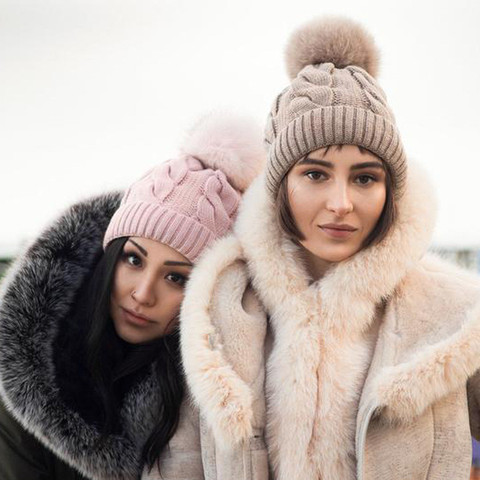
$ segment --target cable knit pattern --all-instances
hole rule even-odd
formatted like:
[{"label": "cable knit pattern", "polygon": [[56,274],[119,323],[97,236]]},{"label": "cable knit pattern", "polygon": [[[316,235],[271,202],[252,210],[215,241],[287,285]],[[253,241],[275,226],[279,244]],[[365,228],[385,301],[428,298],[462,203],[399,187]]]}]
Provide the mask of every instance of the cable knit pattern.
[{"label": "cable knit pattern", "polygon": [[127,236],[137,236],[153,239],[169,245],[193,263],[205,247],[228,232],[236,216],[242,190],[236,184],[244,188],[264,164],[264,158],[258,153],[261,148],[261,137],[250,124],[248,130],[244,119],[230,119],[222,115],[211,115],[199,124],[188,141],[188,153],[184,153],[178,158],[170,160],[150,170],[128,189],[106,232],[104,246],[116,238]]},{"label": "cable knit pattern", "polygon": [[[376,48],[365,33],[357,25],[343,19],[334,22],[330,20],[324,22],[316,20],[300,29],[287,47],[289,54],[287,62],[303,65],[302,57],[310,58],[313,63],[307,64],[296,72],[289,87],[283,90],[275,100],[268,118],[265,133],[265,141],[270,146],[267,166],[266,185],[274,199],[280,182],[291,167],[308,153],[329,145],[349,144],[358,145],[367,149],[385,161],[391,168],[393,174],[394,192],[398,198],[403,192],[406,176],[406,157],[395,122],[393,114],[388,106],[385,93],[370,73],[354,63],[347,62],[361,59],[369,65],[378,63]],[[351,53],[357,48],[356,56]],[[319,55],[312,55],[319,49]],[[337,35],[340,29],[343,35]]]}]

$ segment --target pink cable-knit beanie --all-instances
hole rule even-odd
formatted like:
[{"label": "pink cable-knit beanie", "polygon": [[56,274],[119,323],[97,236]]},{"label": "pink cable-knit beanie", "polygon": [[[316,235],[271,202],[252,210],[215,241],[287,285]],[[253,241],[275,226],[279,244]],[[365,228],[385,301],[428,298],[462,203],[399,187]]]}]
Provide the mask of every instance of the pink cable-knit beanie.
[{"label": "pink cable-knit beanie", "polygon": [[201,119],[188,136],[182,147],[180,156],[159,165],[149,171],[126,191],[119,208],[112,217],[104,238],[104,248],[114,239],[127,236],[137,236],[156,240],[171,246],[193,263],[207,245],[228,232],[235,218],[242,193],[264,166],[265,160],[261,129],[249,120],[223,113],[213,113]]}]

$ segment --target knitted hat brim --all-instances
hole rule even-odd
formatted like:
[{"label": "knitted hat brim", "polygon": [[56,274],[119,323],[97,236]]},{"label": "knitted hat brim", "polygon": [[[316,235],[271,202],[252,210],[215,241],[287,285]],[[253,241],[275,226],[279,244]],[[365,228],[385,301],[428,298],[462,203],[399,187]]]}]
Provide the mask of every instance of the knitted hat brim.
[{"label": "knitted hat brim", "polygon": [[203,250],[216,239],[214,233],[194,218],[187,216],[158,204],[146,202],[133,202],[122,205],[114,214],[104,237],[104,248],[114,239],[122,237],[140,237],[155,240],[165,244],[179,252],[193,263]]},{"label": "knitted hat brim", "polygon": [[358,145],[368,150],[386,162],[392,170],[395,183],[394,192],[396,196],[401,196],[404,187],[406,175],[406,155],[396,126],[384,117],[362,108],[344,105],[324,107],[310,110],[294,119],[281,131],[276,133],[276,137],[270,149],[270,158],[267,164],[266,175],[266,185],[269,192],[276,198],[280,183],[292,166],[306,155],[311,152],[330,145]]}]

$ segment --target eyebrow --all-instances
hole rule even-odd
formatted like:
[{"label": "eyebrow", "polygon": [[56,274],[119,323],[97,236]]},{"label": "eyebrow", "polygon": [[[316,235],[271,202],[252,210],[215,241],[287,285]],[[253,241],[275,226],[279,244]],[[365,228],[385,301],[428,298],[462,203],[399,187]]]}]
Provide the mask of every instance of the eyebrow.
[{"label": "eyebrow", "polygon": [[194,266],[192,264],[188,262],[172,261],[166,261],[165,260],[164,265],[169,266],[186,266],[190,267]]},{"label": "eyebrow", "polygon": [[[189,262],[173,261],[166,261],[165,260],[164,265],[169,266],[186,266],[191,267],[194,265]],[[148,257],[148,252],[141,246],[138,243],[131,239],[127,240],[135,245],[145,257]]]},{"label": "eyebrow", "polygon": [[139,250],[145,257],[148,257],[148,252],[141,246],[137,243],[131,239],[130,240],[130,237],[128,241],[135,245]]},{"label": "eyebrow", "polygon": [[[318,165],[329,168],[334,168],[334,163],[323,160],[313,159],[309,157],[305,157],[296,164],[301,165],[309,164]],[[365,168],[373,168],[384,169],[383,164],[379,162],[375,161],[369,162],[364,162],[352,165],[351,170],[357,170]]]},{"label": "eyebrow", "polygon": [[365,162],[356,164],[351,167],[351,170],[356,170],[366,168],[373,168],[384,169],[383,164],[379,162],[371,161],[373,162]]},{"label": "eyebrow", "polygon": [[332,162],[330,162],[322,160],[313,159],[307,156],[300,160],[297,164],[297,165],[301,165],[310,164],[323,166],[329,168],[333,168],[334,166]]}]

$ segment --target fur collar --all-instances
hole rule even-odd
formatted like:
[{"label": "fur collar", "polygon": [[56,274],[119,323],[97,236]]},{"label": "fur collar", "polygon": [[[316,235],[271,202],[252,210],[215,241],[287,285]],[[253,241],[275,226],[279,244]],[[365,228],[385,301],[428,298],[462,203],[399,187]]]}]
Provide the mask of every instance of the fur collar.
[{"label": "fur collar", "polygon": [[435,223],[436,209],[434,193],[419,166],[410,166],[406,191],[399,201],[397,221],[387,237],[379,244],[362,251],[331,269],[321,280],[310,285],[310,279],[299,259],[298,249],[281,231],[276,221],[275,208],[263,185],[264,180],[259,178],[246,194],[235,230],[244,250],[256,290],[269,311],[279,304],[290,300],[293,294],[320,297],[322,304],[322,318],[325,328],[341,331],[354,328],[360,330],[367,328],[373,316],[376,305],[391,295],[399,282],[412,267],[417,264],[428,248]]},{"label": "fur collar", "polygon": [[96,443],[99,438],[98,428],[86,421],[63,401],[59,391],[53,359],[54,342],[60,326],[69,313],[76,294],[101,253],[103,236],[112,215],[119,205],[121,196],[118,192],[95,198],[75,205],[41,235],[11,269],[3,283],[0,304],[0,393],[8,409],[20,423],[58,456],[89,478],[137,478],[141,469],[139,462],[139,446],[147,439],[154,421],[153,414],[156,410],[155,400],[158,396],[157,385],[153,375],[149,375],[127,395],[122,410],[122,435],[111,435],[100,448]]}]

